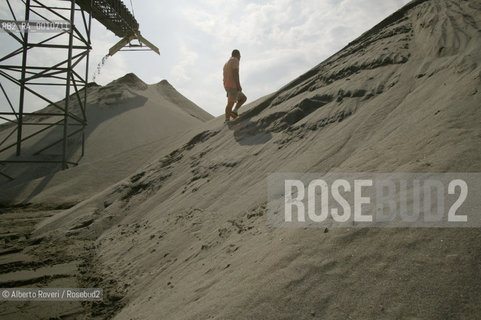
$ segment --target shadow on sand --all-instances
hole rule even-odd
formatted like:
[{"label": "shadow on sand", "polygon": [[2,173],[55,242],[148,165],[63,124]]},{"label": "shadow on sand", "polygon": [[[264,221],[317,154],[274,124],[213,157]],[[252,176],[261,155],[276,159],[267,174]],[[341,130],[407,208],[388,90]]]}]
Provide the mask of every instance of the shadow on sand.
[{"label": "shadow on sand", "polygon": [[[98,103],[91,103],[87,105],[87,110],[88,124],[85,129],[85,139],[87,140],[90,135],[100,124],[108,119],[113,118],[121,114],[145,105],[147,98],[134,92],[131,92],[131,97],[123,100],[116,104],[106,107],[99,107]],[[6,183],[1,187],[8,187],[8,185],[20,185],[25,182],[34,179],[42,178],[31,192],[21,203],[27,204],[47,186],[56,173],[62,169],[60,164],[47,164],[43,165],[31,165],[23,166],[22,170],[16,172],[16,179],[10,183]],[[38,146],[45,146],[61,137],[63,128],[56,127],[43,136],[34,143],[24,147],[23,153],[30,157],[38,148]],[[68,139],[68,150],[67,159],[76,160],[81,148],[81,141],[78,137]],[[56,154],[55,159],[58,159],[61,154],[61,143],[49,149],[50,153]],[[13,155],[8,158],[8,160],[17,158]],[[45,158],[53,157],[48,153]]]},{"label": "shadow on sand", "polygon": [[230,125],[230,129],[234,131],[234,137],[238,144],[243,145],[258,145],[266,143],[272,139],[272,134],[269,132],[264,130],[255,123],[248,119],[245,120],[239,119],[239,122],[235,121],[234,123]]}]

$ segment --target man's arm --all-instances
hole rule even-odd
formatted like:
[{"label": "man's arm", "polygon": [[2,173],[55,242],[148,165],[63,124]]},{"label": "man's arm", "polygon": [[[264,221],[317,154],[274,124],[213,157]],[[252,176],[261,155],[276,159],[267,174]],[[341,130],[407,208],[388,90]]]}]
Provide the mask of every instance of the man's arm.
[{"label": "man's arm", "polygon": [[233,74],[235,82],[237,86],[237,89],[240,91],[242,91],[242,88],[240,84],[239,75],[239,69],[233,69]]}]

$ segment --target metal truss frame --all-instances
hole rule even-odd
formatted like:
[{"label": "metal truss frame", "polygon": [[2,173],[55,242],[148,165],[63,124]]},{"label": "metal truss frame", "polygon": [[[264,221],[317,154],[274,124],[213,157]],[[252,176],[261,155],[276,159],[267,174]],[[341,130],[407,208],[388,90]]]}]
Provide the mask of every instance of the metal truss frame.
[{"label": "metal truss frame", "polygon": [[[30,42],[28,30],[16,34],[8,31],[9,35],[19,43],[19,48],[1,55],[0,60],[0,93],[6,97],[8,111],[4,112],[4,106],[0,110],[0,119],[14,124],[13,129],[0,143],[0,164],[11,163],[60,163],[63,169],[78,163],[68,160],[68,141],[70,137],[80,135],[82,143],[80,158],[84,155],[85,136],[84,131],[87,124],[86,112],[88,79],[89,53],[91,49],[91,41],[90,34],[92,21],[91,10],[92,0],[89,8],[86,0],[80,8],[74,0],[63,0],[70,3],[68,7],[54,7],[45,5],[43,0],[22,0],[25,6],[25,12],[24,21],[29,21],[34,14],[40,17],[47,12],[57,18],[70,23],[71,28],[54,34],[45,34],[45,40]],[[54,127],[63,127],[63,135],[53,143],[39,147],[32,155],[39,156],[42,152],[60,144],[62,152],[56,160],[39,158],[32,159],[21,159],[22,151],[22,143]],[[33,54],[34,48],[45,48],[65,51],[65,60],[50,66],[37,66],[29,65],[29,55]],[[54,107],[55,112],[49,113],[35,112],[29,113],[25,111],[25,93],[32,94]],[[39,91],[41,86],[63,86],[65,90],[65,99],[60,102],[54,102]],[[13,105],[7,91],[2,83],[8,81],[19,87],[18,107]],[[59,117],[61,120],[48,122],[32,121],[35,117],[44,117],[47,116]],[[73,98],[80,107],[80,115],[72,113],[70,108]],[[21,22],[16,16],[9,0],[5,0],[14,21]],[[34,126],[33,133],[24,134],[25,126]],[[64,34],[68,35],[65,43],[58,44],[60,38]],[[84,70],[80,70],[79,63],[86,61]],[[7,159],[3,159],[2,154],[10,150]],[[77,19],[83,28],[76,28]],[[14,179],[1,172],[0,174],[10,179]],[[12,157],[13,147],[17,157]],[[15,143],[10,138],[16,136]],[[22,63],[18,64],[19,55]],[[11,63],[16,58],[18,63]],[[73,131],[68,128],[76,127]]]}]

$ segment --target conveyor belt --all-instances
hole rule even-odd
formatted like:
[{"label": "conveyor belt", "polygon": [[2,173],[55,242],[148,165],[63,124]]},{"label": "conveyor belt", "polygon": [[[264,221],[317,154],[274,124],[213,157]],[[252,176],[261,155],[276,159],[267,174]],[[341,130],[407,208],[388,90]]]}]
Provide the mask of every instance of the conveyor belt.
[{"label": "conveyor belt", "polygon": [[[139,32],[139,24],[121,0],[78,0],[74,0],[82,9],[91,14],[93,18],[97,20],[105,26],[109,30],[113,32],[117,36],[123,38],[127,36],[133,35]],[[91,1],[92,1],[92,8],[90,5]]]}]

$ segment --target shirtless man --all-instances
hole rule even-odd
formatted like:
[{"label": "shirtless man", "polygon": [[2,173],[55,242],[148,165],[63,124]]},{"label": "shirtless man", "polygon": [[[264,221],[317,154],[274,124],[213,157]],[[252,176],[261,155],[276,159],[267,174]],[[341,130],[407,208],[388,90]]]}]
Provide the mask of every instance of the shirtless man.
[{"label": "shirtless man", "polygon": [[[241,56],[239,50],[236,49],[232,51],[232,55],[230,59],[226,62],[223,68],[223,77],[224,87],[227,93],[228,102],[225,111],[225,122],[228,123],[232,117],[234,120],[238,115],[238,110],[245,102],[247,98],[242,92],[242,88],[240,84],[239,75],[239,63]],[[234,111],[232,109],[235,103]]]}]

